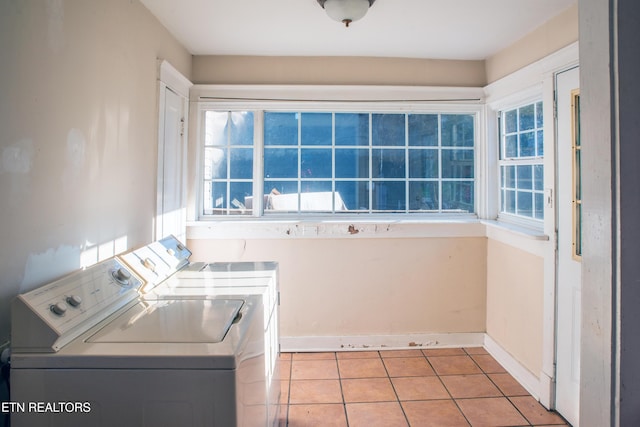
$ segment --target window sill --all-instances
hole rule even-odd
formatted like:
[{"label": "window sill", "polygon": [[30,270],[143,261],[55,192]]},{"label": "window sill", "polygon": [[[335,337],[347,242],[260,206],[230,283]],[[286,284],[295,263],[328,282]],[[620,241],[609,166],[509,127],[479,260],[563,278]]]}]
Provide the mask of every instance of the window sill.
[{"label": "window sill", "polygon": [[494,220],[483,220],[482,223],[486,229],[486,235],[489,240],[497,241],[540,257],[544,257],[553,253],[549,248],[550,237],[541,230]]},{"label": "window sill", "polygon": [[487,233],[488,237],[492,230],[499,232],[505,232],[513,234],[523,238],[541,241],[546,241],[550,240],[548,235],[545,234],[543,230],[495,220],[481,220],[481,223],[487,226]]},{"label": "window sill", "polygon": [[543,231],[493,220],[481,220],[472,215],[431,218],[396,219],[390,218],[364,219],[352,219],[342,218],[330,219],[324,218],[286,219],[282,218],[231,220],[204,220],[187,223],[187,239],[193,240],[206,239],[312,239],[397,238],[452,238],[485,237],[511,245],[541,256],[545,253],[547,242],[551,239]]},{"label": "window sill", "polygon": [[452,215],[433,218],[413,218],[401,219],[388,217],[372,218],[303,218],[269,218],[234,220],[204,220],[187,223],[187,239],[267,239],[314,238],[411,238],[438,237],[486,237],[485,227],[475,215]]}]

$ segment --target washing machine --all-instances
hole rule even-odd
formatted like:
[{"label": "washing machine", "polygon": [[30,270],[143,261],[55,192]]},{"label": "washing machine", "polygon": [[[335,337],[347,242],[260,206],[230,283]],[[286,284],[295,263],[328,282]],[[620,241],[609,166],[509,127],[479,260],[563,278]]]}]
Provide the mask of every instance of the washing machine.
[{"label": "washing machine", "polygon": [[173,236],[169,236],[122,256],[123,260],[139,275],[145,279],[146,283],[141,292],[146,300],[162,300],[166,299],[234,297],[238,295],[255,295],[261,298],[263,309],[264,352],[265,358],[264,371],[267,400],[267,425],[272,426],[277,424],[280,405],[280,377],[278,360],[279,350],[278,308],[279,304],[278,273],[278,264],[274,262],[214,262],[210,263],[198,262],[192,263],[188,260],[192,255],[188,248]]},{"label": "washing machine", "polygon": [[259,295],[183,298],[145,299],[140,293],[146,282],[120,258],[112,258],[17,297],[12,304],[12,349],[11,370],[12,426],[220,426],[264,426],[267,422],[267,402],[264,365],[263,303]]}]

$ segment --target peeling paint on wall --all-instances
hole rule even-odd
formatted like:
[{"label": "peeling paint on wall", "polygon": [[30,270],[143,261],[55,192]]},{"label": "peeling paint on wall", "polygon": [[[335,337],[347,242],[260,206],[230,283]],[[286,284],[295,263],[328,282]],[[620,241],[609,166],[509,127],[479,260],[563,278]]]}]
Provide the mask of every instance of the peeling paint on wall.
[{"label": "peeling paint on wall", "polygon": [[81,130],[73,128],[68,132],[67,139],[67,157],[70,164],[76,168],[80,168],[84,165],[85,155],[86,140]]},{"label": "peeling paint on wall", "polygon": [[52,52],[57,53],[63,49],[64,45],[64,7],[63,0],[47,0],[47,12],[48,22],[47,35],[48,33],[47,41]]},{"label": "peeling paint on wall", "polygon": [[2,162],[0,172],[3,172],[17,174],[26,174],[30,172],[33,162],[32,160],[34,151],[33,146],[33,141],[30,139],[23,139],[13,144],[5,147],[2,149]]},{"label": "peeling paint on wall", "polygon": [[41,253],[33,253],[29,255],[25,267],[23,280],[20,286],[20,293],[26,292],[35,287],[56,279],[72,271],[77,270],[80,266],[81,247],[62,245],[55,249],[50,249]]}]

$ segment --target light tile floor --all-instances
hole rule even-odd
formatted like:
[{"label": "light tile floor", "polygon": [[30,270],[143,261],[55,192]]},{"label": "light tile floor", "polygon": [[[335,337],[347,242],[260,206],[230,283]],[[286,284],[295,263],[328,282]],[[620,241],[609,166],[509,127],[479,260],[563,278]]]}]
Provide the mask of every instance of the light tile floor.
[{"label": "light tile floor", "polygon": [[309,353],[282,353],[280,363],[282,379],[280,417],[280,426],[301,427],[379,427],[514,426],[548,426],[569,425],[556,413],[548,411],[540,404],[482,348],[468,348]]}]

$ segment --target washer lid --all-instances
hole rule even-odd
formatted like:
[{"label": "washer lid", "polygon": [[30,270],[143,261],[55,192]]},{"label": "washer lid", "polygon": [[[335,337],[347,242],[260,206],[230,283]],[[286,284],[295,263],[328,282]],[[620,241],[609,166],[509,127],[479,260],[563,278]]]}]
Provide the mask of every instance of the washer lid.
[{"label": "washer lid", "polygon": [[184,299],[174,300],[141,301],[102,328],[89,338],[86,342],[103,343],[215,343],[222,342],[243,304],[243,300],[225,299],[200,299],[196,300]]}]

